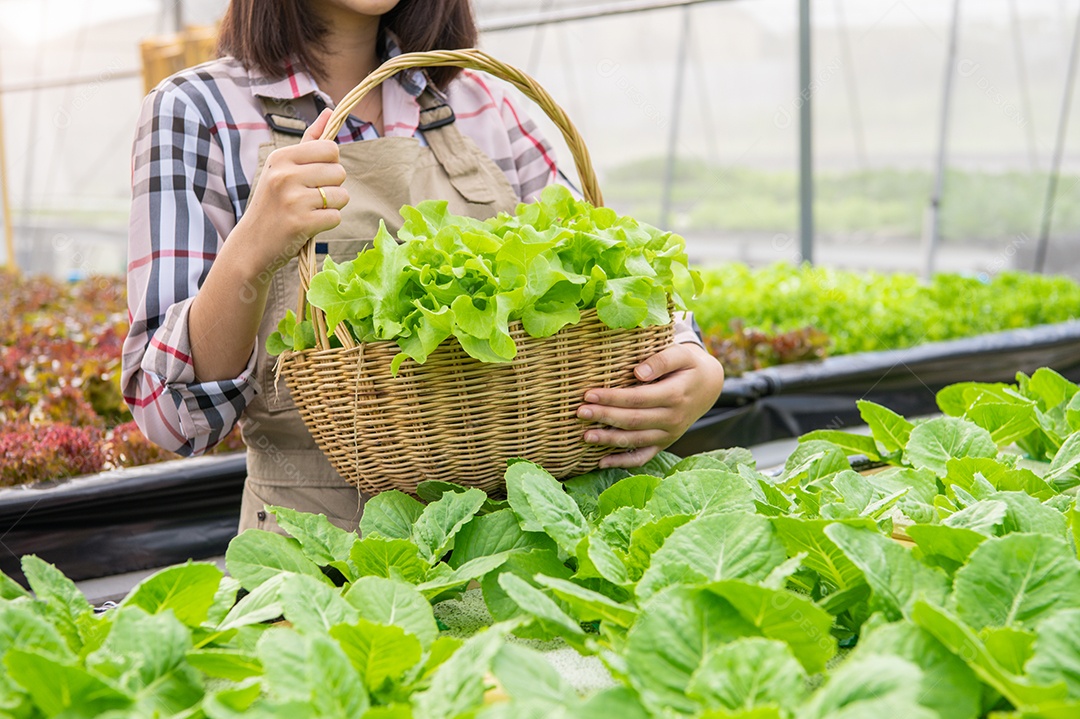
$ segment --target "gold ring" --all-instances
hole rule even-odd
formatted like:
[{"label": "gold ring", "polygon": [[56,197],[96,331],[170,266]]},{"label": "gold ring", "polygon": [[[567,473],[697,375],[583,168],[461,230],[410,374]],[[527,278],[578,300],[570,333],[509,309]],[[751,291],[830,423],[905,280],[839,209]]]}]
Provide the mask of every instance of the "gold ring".
[{"label": "gold ring", "polygon": [[316,188],[320,194],[322,201],[322,209],[328,209],[328,200],[324,190],[321,186]]}]

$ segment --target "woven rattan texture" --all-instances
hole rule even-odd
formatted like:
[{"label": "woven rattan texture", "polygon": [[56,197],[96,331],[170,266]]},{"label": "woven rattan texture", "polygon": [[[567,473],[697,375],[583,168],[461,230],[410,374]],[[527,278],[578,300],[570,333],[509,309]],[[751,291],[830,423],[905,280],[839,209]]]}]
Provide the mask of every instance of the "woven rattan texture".
[{"label": "woven rattan texture", "polygon": [[[593,310],[583,312],[581,322],[545,339],[530,338],[517,322],[510,327],[518,349],[516,360],[506,364],[485,364],[468,356],[454,339],[446,341],[421,365],[406,359],[396,378],[390,375],[390,362],[400,349],[393,341],[357,345],[343,322],[332,332],[343,346],[332,350],[324,312],[312,307],[318,349],[282,354],[280,367],[299,411],[317,444],[344,478],[368,493],[397,489],[412,493],[421,480],[445,480],[481,488],[496,496],[503,494],[506,460],[519,457],[538,463],[558,478],[573,476],[594,469],[602,456],[620,450],[584,444],[583,435],[590,424],[575,417],[587,389],[635,385],[634,366],[672,343],[673,325],[616,331],[600,323]],[[336,106],[322,137],[333,138],[349,113],[366,94],[401,70],[416,67],[457,66],[484,71],[510,82],[540,106],[562,132],[575,161],[584,197],[597,207],[604,204],[586,145],[567,115],[532,77],[476,49],[400,54],[374,71]],[[297,317],[306,315],[306,290],[318,268],[313,237],[299,254],[300,293]]]},{"label": "woven rattan texture", "polygon": [[423,480],[453,481],[501,495],[507,459],[521,458],[536,462],[560,479],[592,470],[602,456],[617,450],[584,444],[582,435],[591,424],[575,417],[586,390],[599,387],[622,387],[634,385],[633,366],[672,343],[673,325],[616,331],[600,323],[593,311],[585,311],[580,322],[544,339],[531,338],[516,322],[510,328],[518,349],[517,358],[506,364],[482,363],[468,356],[454,339],[443,343],[422,366],[410,359],[403,363],[396,378],[390,375],[390,362],[400,350],[394,342],[367,343],[351,349],[311,350],[283,355],[282,373],[312,436],[343,478],[368,493],[397,489],[412,493]]}]

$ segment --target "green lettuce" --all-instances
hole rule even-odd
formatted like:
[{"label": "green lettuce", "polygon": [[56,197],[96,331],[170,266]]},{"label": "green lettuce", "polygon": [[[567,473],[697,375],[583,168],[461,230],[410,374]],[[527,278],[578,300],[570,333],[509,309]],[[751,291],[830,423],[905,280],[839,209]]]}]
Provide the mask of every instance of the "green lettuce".
[{"label": "green lettuce", "polygon": [[[190,563],[162,570],[141,581],[116,608],[96,613],[76,585],[55,567],[30,556],[21,562],[30,592],[0,574],[0,717],[359,717],[365,719],[546,717],[592,719],[923,717],[927,719],[1061,719],[1080,716],[1080,513],[1069,484],[1080,431],[1065,428],[1078,411],[1074,384],[1041,370],[1014,385],[953,385],[938,397],[948,417],[911,422],[878,405],[861,404],[870,435],[829,432],[810,435],[777,472],[758,471],[749,452],[731,449],[681,459],[666,453],[636,470],[599,470],[561,483],[537,464],[512,460],[506,469],[507,500],[447,482],[422,483],[416,497],[390,491],[368,499],[359,534],[339,529],[322,516],[269,507],[290,537],[251,529],[233,540],[226,554],[227,577],[213,564]],[[507,641],[509,634],[556,649],[554,656],[608,670],[603,686],[578,687],[531,648]],[[876,454],[883,470],[859,475],[847,457]],[[1039,424],[1026,435],[999,410],[1006,405]],[[413,219],[439,232],[450,220],[430,211]],[[540,212],[530,220],[540,226],[555,221]]]},{"label": "green lettuce", "polygon": [[[311,305],[324,311],[330,333],[343,324],[357,342],[396,341],[401,351],[394,361],[395,372],[406,357],[422,364],[439,345],[453,336],[469,355],[483,362],[508,362],[516,356],[518,346],[510,333],[510,323],[519,322],[530,337],[546,337],[580,321],[582,310],[595,309],[599,320],[609,327],[627,329],[668,323],[669,297],[681,308],[684,294],[691,296],[702,288],[698,275],[689,269],[683,238],[574,198],[564,186],[547,187],[536,203],[518,206],[515,216],[503,214],[485,221],[450,214],[445,201],[428,201],[400,210],[404,221],[396,239],[381,224],[372,246],[353,259],[339,263],[327,256],[322,270],[313,277],[306,297]],[[289,311],[266,343],[268,352],[298,351],[315,346],[311,318],[298,318]]]}]

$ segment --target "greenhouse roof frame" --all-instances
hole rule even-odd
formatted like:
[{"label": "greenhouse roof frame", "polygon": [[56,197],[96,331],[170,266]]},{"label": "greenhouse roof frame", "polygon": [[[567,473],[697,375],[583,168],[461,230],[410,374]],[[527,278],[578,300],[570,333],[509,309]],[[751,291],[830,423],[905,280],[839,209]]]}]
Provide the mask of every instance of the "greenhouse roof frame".
[{"label": "greenhouse roof frame", "polygon": [[[813,168],[811,60],[812,31],[809,0],[794,0],[798,17],[798,83],[800,111],[798,125],[799,161],[799,236],[802,261],[812,262],[814,245]],[[480,31],[489,33],[540,27],[615,16],[682,8],[686,15],[682,22],[681,44],[688,43],[689,12],[693,6],[732,0],[625,0],[551,10],[490,20],[480,23]],[[1076,49],[1080,43],[1080,10],[1073,40],[1073,50],[1063,91],[1057,138],[1052,158],[1050,176],[1042,215],[1035,270],[1042,272],[1057,189],[1057,177],[1065,147],[1065,127],[1071,103],[1071,90],[1076,74]],[[932,272],[939,234],[937,219],[943,197],[943,177],[947,156],[946,139],[952,90],[951,75],[954,70],[955,47],[948,57],[943,90],[936,169],[938,179],[928,201],[928,220],[924,234],[926,272]],[[0,85],[0,101],[4,95],[85,84],[117,81],[139,76],[139,69],[112,71],[108,76],[95,75],[58,78]],[[674,152],[677,143],[679,108],[682,102],[685,68],[689,53],[680,50],[677,57],[672,102],[674,122],[668,140],[668,154],[664,184],[664,221],[669,217]],[[9,202],[3,201],[5,235],[9,249],[13,243]],[[0,160],[0,190],[6,192],[8,181],[6,165]],[[953,14],[951,32],[955,41],[959,11]],[[0,144],[3,144],[3,116],[0,110]],[[14,267],[15,255],[9,251],[8,264]],[[852,99],[851,113],[857,112],[857,99]],[[1016,47],[1018,62],[1022,62],[1021,48]],[[176,18],[182,18],[182,11],[177,7]]]},{"label": "greenhouse roof frame", "polygon": [[[599,18],[669,9],[684,8],[687,13],[683,23],[684,30],[682,40],[685,46],[689,24],[689,10],[691,6],[732,0],[631,0],[627,2],[597,4],[588,6],[545,11],[528,15],[496,19],[478,24],[482,32],[497,32],[538,27]],[[92,83],[116,81],[140,76],[138,68],[111,72],[106,78],[100,75],[57,78],[5,85],[0,84],[0,99],[6,94],[28,92]],[[800,95],[804,98],[800,115],[800,162],[808,162],[812,152],[808,120],[810,116],[809,65],[809,46],[800,43],[800,80],[806,78],[800,89]],[[800,186],[803,227],[802,241],[803,258],[809,260],[812,252],[812,227],[812,219],[807,223],[806,218],[812,218],[811,182],[804,181]],[[678,135],[678,124],[676,120],[669,137],[669,154],[665,176],[664,196],[669,198],[664,205],[670,206],[670,195],[673,172],[673,154]],[[681,106],[683,82],[688,53],[680,51],[676,69],[676,90],[673,101],[675,107]],[[10,225],[10,202],[3,201],[9,264],[15,268],[14,240]],[[8,181],[6,163],[0,163],[0,187],[6,192]],[[808,165],[800,171],[801,178],[813,177]],[[806,7],[805,17],[808,22],[808,0],[795,0]],[[3,141],[3,118],[0,114],[0,145]],[[809,28],[799,36],[809,38]],[[177,7],[176,18],[182,17],[182,11]]]}]

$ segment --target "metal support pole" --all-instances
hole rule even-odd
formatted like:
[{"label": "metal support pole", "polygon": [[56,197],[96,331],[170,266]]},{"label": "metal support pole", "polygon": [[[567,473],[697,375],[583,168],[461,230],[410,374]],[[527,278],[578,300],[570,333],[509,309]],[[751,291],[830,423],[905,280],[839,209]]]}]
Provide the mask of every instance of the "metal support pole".
[{"label": "metal support pole", "polygon": [[696,74],[697,82],[697,92],[702,123],[705,130],[705,139],[708,160],[717,169],[720,165],[720,156],[717,139],[719,128],[713,114],[709,88],[709,84],[711,79],[705,71],[705,64],[700,55],[701,44],[697,41],[697,33],[692,29],[689,38],[691,58],[690,65]]},{"label": "metal support pole", "polygon": [[810,0],[799,0],[799,66],[798,71],[800,94],[799,144],[800,196],[800,249],[802,261],[812,263],[814,239],[812,131],[811,46]]},{"label": "metal support pole", "polygon": [[3,209],[3,221],[6,252],[7,268],[13,272],[18,272],[18,264],[15,252],[14,236],[9,189],[9,178],[6,159],[6,149],[4,137],[4,117],[2,101],[2,94],[0,94],[0,203]]},{"label": "metal support pole", "polygon": [[1067,134],[1069,117],[1077,67],[1078,48],[1080,48],[1080,11],[1078,11],[1071,46],[1069,61],[1059,118],[1057,136],[1041,221],[1039,240],[1037,247],[1034,268],[1038,272],[1044,272],[1058,183]]},{"label": "metal support pole", "polygon": [[659,227],[663,229],[670,229],[671,225],[672,196],[675,170],[676,154],[680,121],[682,100],[688,55],[691,21],[690,6],[682,6],[682,23],[675,72],[675,84],[672,102],[671,123],[669,129],[667,153],[663,183]]},{"label": "metal support pole", "polygon": [[928,280],[934,275],[936,253],[940,240],[940,207],[943,194],[948,133],[951,110],[953,79],[955,74],[960,12],[960,0],[954,0],[943,90],[940,121],[935,183],[927,210],[923,241],[924,247],[924,278]]},{"label": "metal support pole", "polygon": [[865,170],[867,166],[867,156],[864,130],[862,121],[854,61],[851,46],[850,36],[844,8],[843,0],[835,0],[835,7],[838,17],[838,33],[843,59],[844,74],[852,128],[852,137],[860,169]]},{"label": "metal support pole", "polygon": [[1028,78],[1019,11],[1017,5],[1017,0],[1009,0],[1010,23],[1020,91],[1024,115],[1022,120],[1027,142],[1030,166],[1033,172],[1038,169],[1037,141],[1034,125]]},{"label": "metal support pole", "polygon": [[183,31],[184,27],[184,10],[182,0],[172,0],[173,18],[174,32],[179,33]]}]

